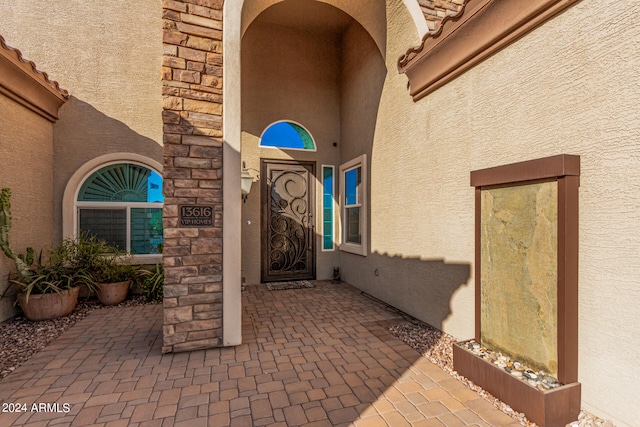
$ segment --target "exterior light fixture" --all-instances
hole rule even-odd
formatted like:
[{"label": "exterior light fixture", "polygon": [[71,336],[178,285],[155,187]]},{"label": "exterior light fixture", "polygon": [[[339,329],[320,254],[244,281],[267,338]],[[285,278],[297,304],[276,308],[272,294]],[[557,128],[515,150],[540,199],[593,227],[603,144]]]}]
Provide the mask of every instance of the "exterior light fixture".
[{"label": "exterior light fixture", "polygon": [[241,179],[241,192],[243,203],[246,203],[246,200],[251,189],[252,184],[254,179],[251,175],[246,167],[245,161],[242,162]]}]

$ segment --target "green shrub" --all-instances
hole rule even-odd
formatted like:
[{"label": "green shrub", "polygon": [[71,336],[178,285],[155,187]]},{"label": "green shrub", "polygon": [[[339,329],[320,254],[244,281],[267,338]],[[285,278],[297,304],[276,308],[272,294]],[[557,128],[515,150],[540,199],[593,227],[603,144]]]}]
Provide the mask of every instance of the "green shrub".
[{"label": "green shrub", "polygon": [[145,300],[150,302],[153,301],[163,301],[164,270],[162,264],[156,264],[155,268],[151,271],[147,270],[140,270],[142,281],[142,294]]},{"label": "green shrub", "polygon": [[[18,291],[26,293],[27,297],[31,294],[58,293],[75,286],[85,286],[90,293],[96,292],[98,283],[121,282],[138,277],[138,267],[131,265],[130,256],[95,236],[88,233],[81,233],[75,238],[64,239],[62,244],[51,249],[43,261],[42,250],[36,259],[34,248],[27,248],[26,253],[18,255],[12,250],[10,241],[11,219],[10,190],[4,187],[0,192],[0,249],[9,258],[15,262],[18,277],[9,281],[18,287]],[[163,270],[161,266],[156,266],[156,273],[151,272],[143,279],[149,284],[148,298],[155,300],[162,299]],[[8,287],[0,298],[7,293]]]}]

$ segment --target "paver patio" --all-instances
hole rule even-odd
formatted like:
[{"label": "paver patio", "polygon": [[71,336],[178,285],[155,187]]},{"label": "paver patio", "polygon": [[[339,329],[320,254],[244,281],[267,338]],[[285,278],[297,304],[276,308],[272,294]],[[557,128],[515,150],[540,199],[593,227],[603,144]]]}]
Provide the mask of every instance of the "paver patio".
[{"label": "paver patio", "polygon": [[[243,294],[243,344],[236,347],[162,355],[162,311],[160,305],[96,310],[0,382],[0,401],[4,410],[11,404],[26,404],[26,412],[0,412],[0,426],[294,426],[298,425],[325,426],[517,426],[513,420],[389,333],[385,327],[404,320],[347,285],[318,281],[315,288],[283,291],[267,291],[263,285],[251,285]],[[42,412],[32,411],[34,404],[51,404]]]}]

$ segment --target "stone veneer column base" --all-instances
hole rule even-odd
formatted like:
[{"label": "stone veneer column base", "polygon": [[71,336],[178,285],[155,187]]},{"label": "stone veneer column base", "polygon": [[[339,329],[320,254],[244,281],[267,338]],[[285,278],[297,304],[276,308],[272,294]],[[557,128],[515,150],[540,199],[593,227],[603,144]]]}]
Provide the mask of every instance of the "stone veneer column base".
[{"label": "stone veneer column base", "polygon": [[[164,51],[162,69],[163,93],[163,124],[164,160],[163,170],[165,202],[163,212],[164,238],[163,260],[165,269],[164,302],[163,353],[185,351],[215,347],[223,344],[222,305],[222,135],[222,0],[163,0],[163,45]],[[180,226],[179,215],[182,204],[211,207],[211,225],[191,227]]]}]

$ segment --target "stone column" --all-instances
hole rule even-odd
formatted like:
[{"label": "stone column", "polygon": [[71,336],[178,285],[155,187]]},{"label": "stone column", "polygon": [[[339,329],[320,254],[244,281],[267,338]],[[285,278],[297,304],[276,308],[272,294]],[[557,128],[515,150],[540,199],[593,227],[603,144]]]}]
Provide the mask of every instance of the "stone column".
[{"label": "stone column", "polygon": [[[223,0],[163,0],[163,43],[164,51],[162,69],[163,93],[164,190],[165,200],[163,212],[164,238],[163,262],[165,266],[163,352],[182,351],[214,347],[222,344],[222,99],[222,12]],[[197,219],[185,219],[185,212],[197,212]]]}]

